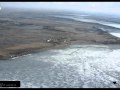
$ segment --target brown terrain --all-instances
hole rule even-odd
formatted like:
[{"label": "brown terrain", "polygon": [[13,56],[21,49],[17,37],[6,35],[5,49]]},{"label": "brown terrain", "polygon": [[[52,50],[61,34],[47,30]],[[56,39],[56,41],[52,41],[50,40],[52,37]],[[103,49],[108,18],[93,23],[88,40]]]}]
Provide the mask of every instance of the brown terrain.
[{"label": "brown terrain", "polygon": [[45,13],[39,12],[41,13],[35,12],[25,12],[17,11],[19,12],[11,11],[1,11],[0,16],[0,59],[6,59],[12,57],[29,53],[41,50],[58,47],[66,46],[72,44],[120,44],[120,39],[114,36],[113,36],[106,32],[101,30],[102,29],[98,29],[102,27],[107,28],[111,28],[109,27],[97,24],[87,23],[79,22],[71,20],[55,18],[47,16],[44,15],[49,15],[49,12]]}]

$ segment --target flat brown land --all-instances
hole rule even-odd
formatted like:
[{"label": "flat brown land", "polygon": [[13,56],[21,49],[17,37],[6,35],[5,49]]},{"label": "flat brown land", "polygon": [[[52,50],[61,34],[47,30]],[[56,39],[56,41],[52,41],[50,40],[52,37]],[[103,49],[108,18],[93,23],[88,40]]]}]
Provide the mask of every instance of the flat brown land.
[{"label": "flat brown land", "polygon": [[9,12],[5,11],[1,11],[0,16],[0,59],[5,59],[16,56],[25,54],[43,49],[62,46],[79,43],[77,44],[120,44],[120,39],[111,35],[110,34],[99,29],[100,28],[102,27],[107,28],[111,28],[109,27],[97,24],[87,23],[79,22],[75,21],[56,18],[51,17],[47,16],[45,18],[45,15],[49,15],[49,13],[45,13],[25,12],[17,12],[13,11]]}]

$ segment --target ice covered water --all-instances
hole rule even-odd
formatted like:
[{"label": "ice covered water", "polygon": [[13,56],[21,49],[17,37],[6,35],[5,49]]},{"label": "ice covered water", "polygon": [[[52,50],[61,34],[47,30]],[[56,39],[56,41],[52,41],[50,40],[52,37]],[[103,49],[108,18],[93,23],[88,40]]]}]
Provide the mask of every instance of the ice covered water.
[{"label": "ice covered water", "polygon": [[[120,87],[120,47],[118,46],[95,45],[94,45],[73,45],[65,49],[59,49],[46,51],[44,52],[36,53],[24,56],[20,56],[20,57],[4,61],[2,59],[0,62],[0,80],[20,80],[21,82],[21,87],[32,88],[37,88],[42,87],[46,88],[55,87],[59,87],[63,88],[70,87],[92,88],[107,88],[111,87],[115,88],[116,87]],[[116,81],[116,84],[112,83]]]},{"label": "ice covered water", "polygon": [[111,33],[113,32],[109,33],[112,34],[112,35],[120,38],[120,33],[113,33],[115,32]]}]

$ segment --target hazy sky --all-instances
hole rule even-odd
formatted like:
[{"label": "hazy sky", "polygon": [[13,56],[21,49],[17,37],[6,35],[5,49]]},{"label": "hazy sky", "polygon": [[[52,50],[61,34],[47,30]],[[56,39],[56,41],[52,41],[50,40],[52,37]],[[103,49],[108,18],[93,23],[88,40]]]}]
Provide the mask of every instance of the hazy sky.
[{"label": "hazy sky", "polygon": [[41,9],[53,9],[57,10],[55,9],[66,10],[81,11],[97,12],[105,13],[109,13],[120,14],[120,2],[0,2],[0,6],[3,8],[4,7],[13,7],[26,8]]}]

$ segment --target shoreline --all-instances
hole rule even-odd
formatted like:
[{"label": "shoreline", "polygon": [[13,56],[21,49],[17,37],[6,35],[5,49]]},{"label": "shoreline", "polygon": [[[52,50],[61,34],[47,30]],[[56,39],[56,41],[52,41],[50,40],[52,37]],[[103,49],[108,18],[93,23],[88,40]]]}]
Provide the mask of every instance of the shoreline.
[{"label": "shoreline", "polygon": [[[61,39],[61,37],[57,37],[57,40],[58,41],[54,41],[55,38],[56,40],[56,37],[53,38],[53,41],[49,42],[44,42],[44,43],[42,42],[32,42],[28,44],[22,44],[6,48],[4,49],[6,50],[1,51],[0,54],[0,60],[5,60],[16,57],[25,55],[29,54],[36,53],[48,50],[57,49],[65,48],[70,46],[71,45],[77,45],[75,44],[84,45],[90,45],[88,44],[97,45],[95,44],[100,45],[120,45],[120,38],[114,36],[107,32],[101,31],[99,33],[99,30],[96,34],[96,31],[91,33],[89,32],[85,33],[87,32],[79,31],[79,33],[76,33],[79,35],[88,34],[88,36],[96,35],[98,35],[92,38],[89,38],[89,36],[87,40],[87,38],[83,36],[82,39],[79,37],[77,37],[73,36],[74,34],[72,36],[68,36],[64,39]],[[105,41],[103,41],[105,36],[106,37],[107,37]],[[103,36],[103,40],[101,39]],[[66,41],[66,42],[63,41],[67,40]],[[42,47],[41,45],[43,43]],[[99,36],[101,37],[96,37]]]},{"label": "shoreline", "polygon": [[9,54],[5,56],[1,57],[3,58],[0,57],[0,60],[4,60],[13,59],[17,57],[31,54],[42,52],[50,50],[61,49],[67,48],[72,45],[101,45],[114,46],[119,46],[119,44],[110,44],[96,43],[72,43],[74,44],[69,44],[65,45],[67,44],[62,44],[54,46],[47,47],[38,49],[39,48],[29,49],[25,50],[27,49],[23,49],[23,52],[18,54],[16,53],[20,51],[18,50],[17,49],[14,53],[13,51],[14,54]]},{"label": "shoreline", "polygon": [[[116,44],[120,45],[120,38],[114,36],[110,34],[106,31],[104,31],[101,29],[99,28],[115,29],[115,28],[108,26],[103,25],[95,23],[82,22],[73,20],[65,19],[54,18],[54,12],[53,14],[52,12],[53,17],[49,16],[51,13],[49,12],[45,12],[48,16],[44,16],[44,13],[40,12],[36,13],[32,12],[29,13],[29,18],[27,13],[14,11],[11,10],[10,12],[5,12],[7,11],[2,12],[0,20],[0,37],[1,35],[0,42],[0,60],[4,59],[8,60],[7,59],[27,54],[32,53],[43,51],[51,49],[60,48],[64,48],[70,46],[68,45],[81,44],[90,44],[111,45],[109,44],[118,45]],[[6,14],[10,14],[8,13],[12,13],[8,16],[6,16]],[[40,16],[40,17],[37,16],[41,15]],[[15,12],[15,16],[14,14]]]}]

